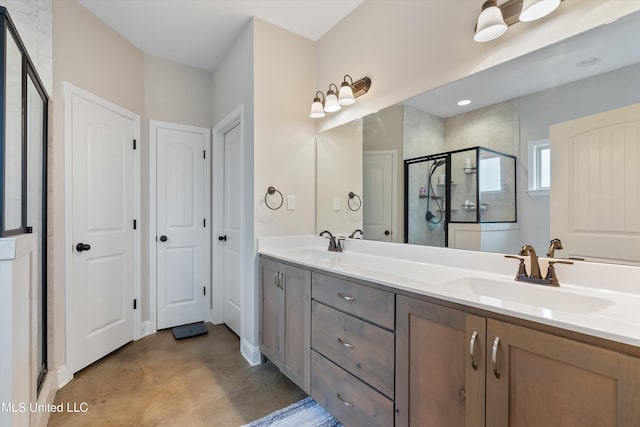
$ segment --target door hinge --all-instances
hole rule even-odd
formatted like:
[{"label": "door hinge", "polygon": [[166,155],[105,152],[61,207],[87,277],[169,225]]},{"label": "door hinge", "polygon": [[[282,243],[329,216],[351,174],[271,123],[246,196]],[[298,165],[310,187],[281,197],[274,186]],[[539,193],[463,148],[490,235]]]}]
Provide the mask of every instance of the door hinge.
[{"label": "door hinge", "polygon": [[136,139],[134,139],[133,142],[133,150],[136,150]]},{"label": "door hinge", "polygon": [[137,221],[135,218],[133,221],[133,229],[136,230],[137,228]]},{"label": "door hinge", "polygon": [[134,310],[137,309],[137,299],[134,299],[133,302],[133,308]]},{"label": "door hinge", "polygon": [[206,295],[206,286],[203,286],[203,295],[207,296]]},{"label": "door hinge", "polygon": [[206,150],[203,150],[203,159],[206,159]]}]

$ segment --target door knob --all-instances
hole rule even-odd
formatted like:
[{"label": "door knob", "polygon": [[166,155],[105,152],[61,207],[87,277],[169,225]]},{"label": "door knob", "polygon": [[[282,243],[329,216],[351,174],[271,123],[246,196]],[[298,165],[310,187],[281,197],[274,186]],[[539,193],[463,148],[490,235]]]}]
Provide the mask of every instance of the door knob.
[{"label": "door knob", "polygon": [[161,235],[160,237],[160,241],[162,242],[166,242],[168,239],[169,238],[165,235]]},{"label": "door knob", "polygon": [[388,236],[389,234],[390,236],[390,231],[389,230],[385,230],[384,233],[384,235]]},{"label": "door knob", "polygon": [[91,247],[89,244],[79,243],[76,246],[76,250],[79,252],[88,251],[92,248]]},{"label": "door knob", "polygon": [[218,236],[218,240],[221,241],[225,241],[226,243],[227,239],[227,236],[225,235],[221,235],[223,236]]}]

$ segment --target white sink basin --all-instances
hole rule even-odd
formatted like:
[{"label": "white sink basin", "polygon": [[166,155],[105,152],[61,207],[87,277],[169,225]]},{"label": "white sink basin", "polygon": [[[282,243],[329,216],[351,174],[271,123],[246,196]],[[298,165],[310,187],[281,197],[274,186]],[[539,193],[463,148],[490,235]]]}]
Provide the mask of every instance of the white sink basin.
[{"label": "white sink basin", "polygon": [[563,290],[559,288],[514,281],[493,280],[485,278],[464,277],[446,283],[442,286],[449,289],[472,294],[485,302],[501,305],[501,301],[513,302],[543,309],[585,315],[600,311],[612,305],[613,301],[595,296],[580,294]]}]

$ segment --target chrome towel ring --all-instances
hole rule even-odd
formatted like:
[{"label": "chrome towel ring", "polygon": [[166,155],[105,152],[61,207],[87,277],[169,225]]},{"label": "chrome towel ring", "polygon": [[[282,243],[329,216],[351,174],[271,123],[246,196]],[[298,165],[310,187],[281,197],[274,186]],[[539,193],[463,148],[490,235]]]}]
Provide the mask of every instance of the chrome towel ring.
[{"label": "chrome towel ring", "polygon": [[[362,203],[360,196],[359,196],[353,192],[349,192],[348,196],[349,198],[347,202],[349,210],[354,211],[354,212],[360,210]],[[352,207],[352,201],[353,199],[357,199],[357,206],[356,208]]]},{"label": "chrome towel ring", "polygon": [[[283,205],[283,201],[284,201],[282,193],[274,187],[273,186],[269,186],[266,193],[264,198],[265,204],[269,209],[273,210],[277,210]],[[269,204],[268,200],[268,196],[272,196],[276,193],[278,193],[280,198],[280,202],[277,207],[273,207]]]}]

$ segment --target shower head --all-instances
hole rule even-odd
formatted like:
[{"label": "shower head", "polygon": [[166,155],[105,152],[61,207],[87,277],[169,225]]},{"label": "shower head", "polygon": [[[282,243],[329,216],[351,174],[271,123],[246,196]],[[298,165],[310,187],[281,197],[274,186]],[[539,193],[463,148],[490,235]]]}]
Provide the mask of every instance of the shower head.
[{"label": "shower head", "polygon": [[435,168],[442,166],[444,163],[445,165],[445,159],[441,159],[441,160],[436,161],[433,166]]}]

